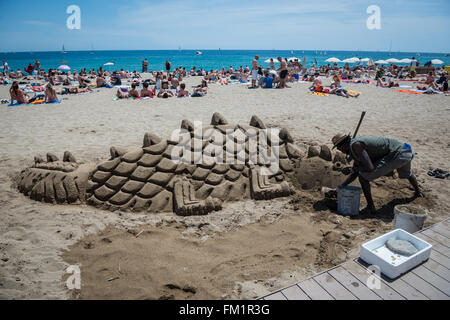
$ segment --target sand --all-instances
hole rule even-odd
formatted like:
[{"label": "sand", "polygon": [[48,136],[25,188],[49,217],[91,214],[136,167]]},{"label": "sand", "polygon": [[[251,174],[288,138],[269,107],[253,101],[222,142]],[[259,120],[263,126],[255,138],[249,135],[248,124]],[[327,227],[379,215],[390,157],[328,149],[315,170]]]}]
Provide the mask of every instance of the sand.
[{"label": "sand", "polygon": [[[335,96],[323,97],[306,94],[309,84],[299,83],[286,90],[249,90],[243,85],[211,85],[207,96],[202,98],[132,101],[113,101],[115,90],[99,89],[89,94],[70,96],[59,105],[20,106],[12,108],[0,106],[0,299],[65,299],[69,298],[168,299],[252,299],[305,278],[328,267],[358,256],[361,243],[393,228],[393,206],[404,202],[414,193],[407,182],[389,178],[378,179],[373,185],[375,203],[380,212],[375,216],[353,219],[337,215],[331,210],[335,204],[326,200],[319,191],[299,190],[294,197],[265,201],[249,200],[227,203],[223,210],[200,217],[179,217],[170,212],[150,215],[99,210],[88,206],[54,205],[34,202],[17,191],[12,182],[19,172],[33,164],[34,155],[51,152],[62,158],[64,151],[71,151],[77,159],[97,162],[109,159],[109,147],[141,147],[145,132],[156,132],[166,137],[186,119],[209,123],[212,114],[218,110],[231,123],[248,123],[253,115],[257,115],[269,127],[285,127],[291,132],[296,143],[330,144],[331,137],[339,131],[353,131],[363,110],[368,111],[359,134],[392,137],[410,143],[418,154],[412,164],[427,198],[411,202],[430,210],[425,226],[438,222],[449,216],[450,187],[447,181],[427,176],[427,170],[438,168],[448,170],[450,139],[448,124],[450,117],[449,98],[442,95],[411,95],[360,84],[344,85],[348,89],[363,92],[358,99],[347,99]],[[65,287],[66,269],[70,264],[81,265],[82,291],[70,291]],[[199,77],[186,80],[188,88],[201,82]],[[8,98],[8,87],[1,86],[0,99]]]}]

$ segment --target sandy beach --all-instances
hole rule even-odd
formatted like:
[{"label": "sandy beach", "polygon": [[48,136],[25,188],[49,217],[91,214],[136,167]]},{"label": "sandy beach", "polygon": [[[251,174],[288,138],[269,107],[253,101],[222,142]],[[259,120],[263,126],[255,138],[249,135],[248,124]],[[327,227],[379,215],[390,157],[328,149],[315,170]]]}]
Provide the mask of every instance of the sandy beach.
[{"label": "sandy beach", "polygon": [[[333,95],[322,97],[307,94],[309,83],[296,83],[289,89],[247,89],[247,85],[227,85],[211,84],[207,95],[201,98],[130,100],[113,101],[116,89],[95,89],[93,93],[64,96],[61,105],[46,104],[34,106],[0,107],[0,299],[253,299],[359,255],[360,243],[393,229],[393,206],[412,196],[414,192],[407,181],[384,177],[372,184],[373,197],[379,212],[376,216],[351,218],[338,215],[323,202],[323,196],[318,189],[297,191],[293,196],[267,201],[249,200],[225,203],[223,210],[204,216],[180,217],[171,212],[156,214],[104,211],[85,205],[54,205],[36,202],[18,192],[13,180],[24,169],[32,165],[34,156],[52,152],[60,157],[69,150],[77,159],[96,162],[109,160],[109,147],[141,148],[144,134],[150,132],[167,138],[185,119],[209,123],[214,112],[219,112],[231,123],[247,124],[255,114],[268,126],[288,129],[297,145],[331,144],[331,138],[337,133],[354,131],[362,111],[368,111],[359,134],[390,137],[409,143],[417,153],[413,161],[413,168],[426,197],[411,202],[430,210],[425,226],[441,221],[450,216],[450,187],[448,181],[429,177],[426,171],[437,168],[449,170],[450,148],[450,101],[448,96],[407,94],[365,84],[343,84],[348,89],[361,92],[360,97],[347,99]],[[81,290],[70,291],[65,284],[68,275],[65,271],[69,265],[81,265]],[[201,77],[186,78],[187,88],[200,84]],[[0,86],[0,99],[9,99],[8,86]],[[330,78],[323,83],[329,86]]]}]

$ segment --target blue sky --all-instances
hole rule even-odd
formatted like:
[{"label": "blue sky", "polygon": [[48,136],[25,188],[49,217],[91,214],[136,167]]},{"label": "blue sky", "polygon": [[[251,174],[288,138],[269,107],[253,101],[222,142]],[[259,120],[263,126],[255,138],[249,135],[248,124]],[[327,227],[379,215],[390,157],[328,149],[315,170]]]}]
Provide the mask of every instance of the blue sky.
[{"label": "blue sky", "polygon": [[[388,51],[392,40],[392,51],[423,52],[450,52],[448,32],[450,28],[450,0],[444,0],[323,0],[319,1],[309,0],[166,0],[67,0],[50,1],[0,0],[0,11],[2,15],[2,28],[0,32],[0,52],[11,51],[47,51],[60,50],[64,43],[67,50],[90,50],[93,43],[95,50],[141,50],[176,49],[180,46],[184,49],[220,49],[335,50]],[[81,8],[81,30],[68,30],[66,26],[66,8],[73,4]],[[366,26],[367,15],[366,10],[369,5],[378,5],[381,10],[381,30],[368,30]]]}]

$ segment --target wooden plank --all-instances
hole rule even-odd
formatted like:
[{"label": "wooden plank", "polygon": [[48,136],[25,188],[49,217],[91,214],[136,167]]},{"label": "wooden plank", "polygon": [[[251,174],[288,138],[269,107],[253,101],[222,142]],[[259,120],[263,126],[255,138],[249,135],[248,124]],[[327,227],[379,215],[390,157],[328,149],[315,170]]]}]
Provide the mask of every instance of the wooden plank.
[{"label": "wooden plank", "polygon": [[441,224],[446,227],[446,228],[450,230],[450,218],[448,219],[447,219],[439,223]]},{"label": "wooden plank", "polygon": [[447,226],[443,223],[439,223],[435,225],[434,225],[429,229],[431,229],[436,232],[449,239],[450,237],[450,227]]},{"label": "wooden plank", "polygon": [[423,264],[424,267],[435,273],[441,277],[447,280],[450,280],[450,270],[440,264],[431,258],[428,261]]},{"label": "wooden plank", "polygon": [[[371,272],[370,272],[360,264],[352,260],[349,261],[345,262],[342,266],[361,282],[365,284],[367,283],[367,279],[371,276]],[[380,288],[373,291],[384,300],[404,300],[406,299],[389,286],[386,282],[381,279]]]},{"label": "wooden plank", "polygon": [[265,297],[264,296],[264,300],[287,300],[285,296],[279,291],[274,293],[273,293]]},{"label": "wooden plank", "polygon": [[450,268],[450,257],[446,255],[447,249],[447,248],[433,239],[423,234],[417,234],[417,238],[418,237],[424,240],[429,243],[433,246],[432,249],[431,255],[433,255],[433,252],[437,252],[441,255],[445,257],[443,260],[443,262],[439,261],[437,261],[445,266],[445,267]]},{"label": "wooden plank", "polygon": [[432,285],[444,293],[450,298],[450,282],[443,278],[439,276],[430,270],[421,265],[413,270],[413,273]]},{"label": "wooden plank", "polygon": [[381,300],[381,298],[377,295],[363,283],[361,282],[345,269],[341,267],[338,267],[329,271],[330,275],[334,278],[345,287],[356,297],[361,300]]},{"label": "wooden plank", "polygon": [[298,286],[313,300],[333,300],[335,299],[316,282],[311,278],[298,283]]},{"label": "wooden plank", "polygon": [[439,290],[412,272],[409,272],[400,277],[402,278],[401,279],[419,291],[428,298],[432,300],[445,300],[449,299],[449,297]]},{"label": "wooden plank", "polygon": [[281,291],[285,297],[289,300],[311,300],[297,285],[293,285],[293,286],[287,288]]},{"label": "wooden plank", "polygon": [[[390,279],[384,275],[382,274],[381,273],[381,278],[393,289],[408,300],[429,300],[426,296],[406,282],[401,278],[398,278],[394,280]],[[362,265],[362,266],[366,267],[369,265],[360,259],[356,261]]]},{"label": "wooden plank", "polygon": [[314,277],[313,279],[331,295],[337,300],[356,300],[357,298],[346,288],[334,278],[327,272]]},{"label": "wooden plank", "polygon": [[450,253],[450,240],[433,229],[430,228],[430,229],[425,230],[422,232],[421,233],[427,236],[428,236],[441,244],[446,247],[449,251]]}]

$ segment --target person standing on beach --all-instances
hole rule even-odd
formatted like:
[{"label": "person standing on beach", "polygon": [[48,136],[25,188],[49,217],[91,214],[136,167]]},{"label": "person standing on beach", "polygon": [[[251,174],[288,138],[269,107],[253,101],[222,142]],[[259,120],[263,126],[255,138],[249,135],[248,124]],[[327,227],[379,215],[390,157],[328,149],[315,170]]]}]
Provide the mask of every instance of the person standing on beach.
[{"label": "person standing on beach", "polygon": [[169,74],[171,69],[171,65],[169,61],[170,60],[166,60],[165,65],[165,69],[166,67],[167,74]]},{"label": "person standing on beach", "polygon": [[4,75],[7,76],[9,72],[9,69],[8,64],[4,59],[3,61],[3,67]]},{"label": "person standing on beach", "polygon": [[291,88],[286,83],[288,72],[287,64],[286,60],[281,58],[282,57],[278,57],[277,59],[280,63],[280,67],[277,71],[279,72],[280,80],[280,84],[279,88]]},{"label": "person standing on beach", "polygon": [[147,73],[148,71],[148,61],[146,57],[145,60],[143,62],[142,67],[142,71],[143,73]]},{"label": "person standing on beach", "polygon": [[342,185],[343,187],[348,185],[358,178],[367,202],[367,207],[361,211],[369,210],[370,213],[376,213],[376,209],[372,198],[371,191],[370,182],[382,176],[388,175],[396,169],[400,179],[408,179],[415,191],[414,197],[423,197],[416,178],[413,173],[411,163],[415,153],[409,144],[401,142],[395,139],[380,137],[360,136],[352,139],[350,134],[340,133],[332,138],[333,147],[350,156],[354,160],[354,164],[349,176]]},{"label": "person standing on beach", "polygon": [[39,61],[36,59],[35,63],[34,67],[35,65],[35,71],[36,69],[38,73],[40,70],[41,65]]},{"label": "person standing on beach", "polygon": [[416,57],[412,57],[412,60],[410,66],[410,70],[411,76],[413,79],[416,75],[416,68],[418,64],[416,59],[414,58]]},{"label": "person standing on beach", "polygon": [[256,88],[256,83],[258,75],[258,63],[259,57],[257,54],[252,62],[252,86],[249,88]]}]

